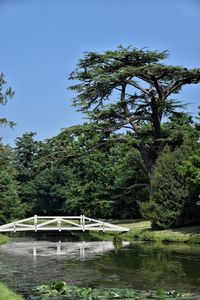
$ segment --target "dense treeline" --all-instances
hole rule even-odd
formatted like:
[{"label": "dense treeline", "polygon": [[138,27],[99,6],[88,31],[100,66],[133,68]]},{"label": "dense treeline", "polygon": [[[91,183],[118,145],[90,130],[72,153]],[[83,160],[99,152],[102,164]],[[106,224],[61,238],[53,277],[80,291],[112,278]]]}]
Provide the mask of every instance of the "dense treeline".
[{"label": "dense treeline", "polygon": [[[117,51],[108,51],[102,54],[88,52],[80,62],[76,70],[70,75],[71,79],[79,81],[71,89],[76,90],[78,94],[73,103],[89,118],[87,123],[64,129],[56,137],[43,141],[37,141],[35,132],[26,133],[16,139],[15,147],[11,147],[1,144],[0,155],[0,185],[1,197],[0,224],[18,217],[29,216],[34,214],[51,215],[72,214],[76,215],[83,214],[93,217],[126,219],[143,217],[152,221],[153,226],[159,228],[171,228],[185,225],[200,224],[200,208],[199,204],[200,190],[200,127],[198,118],[194,119],[186,113],[182,104],[169,97],[181,91],[181,87],[186,84],[197,84],[200,80],[200,69],[189,69],[166,65],[161,61],[166,58],[166,52],[151,51],[120,47]],[[7,93],[1,93],[1,100],[13,94],[9,89]],[[7,119],[2,119],[2,123],[7,123]],[[2,81],[1,86],[6,82]]]},{"label": "dense treeline", "polygon": [[164,149],[156,164],[150,180],[134,158],[139,158],[137,151],[131,148],[129,135],[127,133],[119,134],[118,138],[125,138],[128,143],[111,143],[94,148],[98,142],[95,130],[86,124],[64,130],[57,136],[43,142],[35,141],[35,133],[26,133],[21,137],[17,138],[16,145],[14,149],[1,145],[1,155],[0,159],[1,173],[1,222],[21,215],[45,214],[49,215],[54,214],[84,214],[95,217],[112,218],[147,218],[152,220],[154,225],[162,228],[178,226],[185,224],[195,224],[199,222],[198,218],[200,211],[198,204],[200,192],[199,176],[200,168],[200,149],[198,141],[199,132],[197,124],[186,123],[183,133],[183,125],[178,129],[181,117],[185,123],[186,115],[184,114],[175,121],[174,119],[168,123],[177,130],[170,142]]}]

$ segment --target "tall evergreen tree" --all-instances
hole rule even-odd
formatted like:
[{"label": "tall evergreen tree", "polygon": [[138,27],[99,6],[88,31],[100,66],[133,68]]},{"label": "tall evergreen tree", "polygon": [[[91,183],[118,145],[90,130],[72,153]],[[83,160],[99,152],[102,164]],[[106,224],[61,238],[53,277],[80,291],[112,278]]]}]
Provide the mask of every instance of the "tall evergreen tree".
[{"label": "tall evergreen tree", "polygon": [[184,207],[188,196],[188,191],[187,186],[184,185],[184,178],[181,172],[180,168],[184,161],[185,157],[184,153],[179,149],[173,152],[171,151],[169,147],[166,147],[157,162],[154,171],[153,175],[151,179],[151,190],[150,201],[141,205],[143,216],[147,219],[151,221],[154,228],[165,229],[176,227],[184,224],[182,216],[183,216]]},{"label": "tall evergreen tree", "polygon": [[0,224],[4,224],[5,223],[13,220],[19,217],[23,217],[24,212],[24,208],[20,201],[17,191],[17,183],[15,179],[15,170],[13,160],[14,159],[13,154],[10,148],[1,144],[0,145]]},{"label": "tall evergreen tree", "polygon": [[19,196],[22,202],[26,204],[27,212],[32,210],[34,204],[32,196],[34,192],[33,187],[31,183],[37,173],[37,166],[38,162],[37,161],[39,156],[40,148],[41,143],[33,139],[37,133],[31,132],[29,133],[25,133],[20,137],[16,138],[16,144],[14,149],[15,157],[16,177],[18,184],[18,190]]},{"label": "tall evergreen tree", "polygon": [[187,200],[185,203],[184,216],[186,226],[187,225],[193,225],[200,224],[200,218],[199,220],[200,212],[200,147],[198,144],[198,149],[192,153],[190,157],[184,162],[182,169],[182,173],[184,177],[184,185],[187,186],[189,193]]},{"label": "tall evergreen tree", "polygon": [[73,103],[78,109],[84,113],[105,132],[114,132],[123,128],[128,129],[133,139],[133,146],[140,151],[143,167],[147,174],[151,174],[154,166],[166,142],[163,134],[162,125],[163,118],[169,117],[173,114],[177,114],[182,105],[173,99],[173,95],[179,93],[183,85],[190,84],[197,84],[200,80],[200,69],[189,69],[178,66],[165,65],[162,61],[168,57],[167,52],[151,51],[143,49],[138,49],[130,47],[126,48],[120,47],[115,51],[107,51],[103,53],[90,52],[85,54],[84,58],[80,60],[76,70],[70,74],[71,79],[79,82],[69,88],[76,91],[79,94],[74,98]]}]

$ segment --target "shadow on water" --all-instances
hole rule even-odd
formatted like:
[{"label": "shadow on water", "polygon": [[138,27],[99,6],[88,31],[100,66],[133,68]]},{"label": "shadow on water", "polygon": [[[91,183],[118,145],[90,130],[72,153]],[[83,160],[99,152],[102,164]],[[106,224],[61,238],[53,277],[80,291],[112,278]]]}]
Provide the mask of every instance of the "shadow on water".
[{"label": "shadow on water", "polygon": [[89,241],[81,241],[76,237],[71,236],[57,237],[50,235],[29,238],[21,237],[17,237],[10,243],[1,247],[0,252],[0,279],[19,292],[23,292],[43,283],[50,283],[61,280],[73,284],[77,284],[82,286],[101,287],[133,288],[142,290],[163,288],[167,290],[175,289],[179,291],[196,292],[200,292],[200,246],[193,246],[181,244],[170,244],[166,245],[162,244],[136,242],[131,244],[127,243],[115,244],[111,242]]}]

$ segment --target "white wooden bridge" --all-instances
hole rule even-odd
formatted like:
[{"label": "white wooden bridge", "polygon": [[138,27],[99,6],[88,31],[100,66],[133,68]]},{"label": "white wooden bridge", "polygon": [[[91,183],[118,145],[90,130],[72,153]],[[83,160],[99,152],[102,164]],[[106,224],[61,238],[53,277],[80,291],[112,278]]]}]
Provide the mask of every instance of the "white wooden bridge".
[{"label": "white wooden bridge", "polygon": [[60,231],[58,232],[65,231],[92,231],[90,230],[96,231],[100,231],[104,232],[109,231],[120,232],[124,232],[129,231],[129,229],[121,226],[115,225],[105,222],[90,218],[83,215],[79,216],[39,216],[35,215],[35,216],[20,220],[0,226],[0,232],[8,232],[31,231]]}]

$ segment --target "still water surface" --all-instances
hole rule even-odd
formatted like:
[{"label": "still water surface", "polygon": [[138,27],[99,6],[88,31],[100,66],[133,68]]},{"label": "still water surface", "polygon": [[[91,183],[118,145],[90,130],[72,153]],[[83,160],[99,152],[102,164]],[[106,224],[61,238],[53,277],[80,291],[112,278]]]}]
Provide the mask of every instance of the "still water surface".
[{"label": "still water surface", "polygon": [[169,245],[163,245],[152,243],[142,243],[138,242],[134,243],[124,242],[120,245],[115,246],[112,242],[94,242],[67,241],[60,237],[59,240],[38,240],[35,238],[16,238],[10,243],[5,245],[0,248],[0,281],[2,281],[15,290],[22,293],[31,290],[34,286],[61,280],[68,282],[70,284],[77,284],[82,286],[101,287],[133,288],[142,290],[163,288],[167,290],[175,289],[179,291],[200,292],[200,246],[178,245],[173,244]]}]

